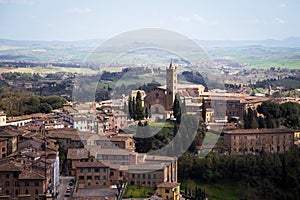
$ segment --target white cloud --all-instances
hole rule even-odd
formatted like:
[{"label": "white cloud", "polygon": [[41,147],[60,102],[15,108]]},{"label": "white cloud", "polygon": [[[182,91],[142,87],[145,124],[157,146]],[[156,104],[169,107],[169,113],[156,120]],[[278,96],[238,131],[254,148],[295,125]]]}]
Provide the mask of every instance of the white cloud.
[{"label": "white cloud", "polygon": [[281,8],[284,8],[288,6],[284,3],[281,3],[277,5]]},{"label": "white cloud", "polygon": [[175,21],[183,23],[195,23],[200,24],[213,25],[217,25],[218,23],[218,21],[214,20],[209,20],[199,15],[196,14],[192,16],[177,16],[173,18]]},{"label": "white cloud", "polygon": [[198,15],[194,15],[193,18],[196,22],[202,23],[206,23],[208,21],[203,17]]},{"label": "white cloud", "polygon": [[65,12],[69,13],[78,14],[89,13],[93,10],[90,8],[69,8],[65,10]]},{"label": "white cloud", "polygon": [[285,20],[284,20],[280,18],[277,17],[274,19],[276,23],[283,24],[285,24]]},{"label": "white cloud", "polygon": [[174,17],[174,19],[175,21],[187,23],[191,21],[191,18],[183,16],[178,16]]}]

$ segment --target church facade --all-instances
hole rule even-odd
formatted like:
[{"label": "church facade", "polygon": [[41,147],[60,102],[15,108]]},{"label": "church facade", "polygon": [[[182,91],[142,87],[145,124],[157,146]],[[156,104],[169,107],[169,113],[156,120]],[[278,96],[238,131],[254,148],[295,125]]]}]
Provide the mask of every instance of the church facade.
[{"label": "church facade", "polygon": [[173,104],[177,90],[177,67],[173,64],[172,60],[170,64],[166,69],[166,87],[160,87],[152,89],[152,90],[144,99],[145,110],[149,111],[153,114],[164,114],[167,112],[171,112],[173,109]]}]

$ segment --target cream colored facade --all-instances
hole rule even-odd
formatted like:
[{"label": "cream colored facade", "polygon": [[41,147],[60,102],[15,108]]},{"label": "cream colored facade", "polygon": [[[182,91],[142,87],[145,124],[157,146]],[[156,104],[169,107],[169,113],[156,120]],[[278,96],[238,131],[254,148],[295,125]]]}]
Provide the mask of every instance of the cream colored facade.
[{"label": "cream colored facade", "polygon": [[2,111],[0,111],[0,126],[5,126],[6,124],[6,114]]},{"label": "cream colored facade", "polygon": [[164,182],[166,183],[162,183],[157,186],[156,195],[164,199],[165,200],[179,200],[180,198],[180,184],[178,183],[174,183]]}]

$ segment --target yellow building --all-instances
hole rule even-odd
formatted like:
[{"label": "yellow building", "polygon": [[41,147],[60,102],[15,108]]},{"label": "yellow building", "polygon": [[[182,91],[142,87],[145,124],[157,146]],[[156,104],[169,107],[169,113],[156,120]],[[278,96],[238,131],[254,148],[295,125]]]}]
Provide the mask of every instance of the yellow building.
[{"label": "yellow building", "polygon": [[180,198],[180,183],[177,183],[166,182],[159,184],[157,187],[156,195],[164,199],[165,200],[179,200]]},{"label": "yellow building", "polygon": [[296,139],[300,139],[300,129],[299,131],[295,131],[294,134],[294,138]]}]

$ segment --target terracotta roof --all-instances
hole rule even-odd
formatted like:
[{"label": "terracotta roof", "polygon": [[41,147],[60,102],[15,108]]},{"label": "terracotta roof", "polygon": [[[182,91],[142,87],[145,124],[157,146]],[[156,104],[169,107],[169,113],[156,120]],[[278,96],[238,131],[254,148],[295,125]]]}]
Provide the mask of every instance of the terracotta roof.
[{"label": "terracotta roof", "polygon": [[276,134],[289,133],[293,133],[293,131],[289,129],[283,128],[277,128],[273,129],[238,129],[230,131],[225,131],[224,134],[228,134],[232,135],[239,134]]},{"label": "terracotta roof", "polygon": [[21,167],[16,166],[14,163],[10,162],[5,162],[7,163],[0,164],[0,171],[3,171],[1,172],[5,171],[10,172],[17,171],[21,172]]},{"label": "terracotta roof", "polygon": [[162,183],[156,186],[158,187],[167,188],[172,188],[177,187],[181,184],[179,183],[173,183],[169,182],[166,182]]},{"label": "terracotta roof", "polygon": [[58,137],[56,138],[60,138],[63,139],[61,138],[76,140],[81,140],[81,139],[78,134],[78,130],[77,129],[67,128],[64,128],[60,129],[56,129],[48,130],[47,133],[47,137],[55,138]]},{"label": "terracotta roof", "polygon": [[0,142],[8,140],[8,138],[0,138]]},{"label": "terracotta roof", "polygon": [[44,179],[46,178],[42,175],[35,172],[31,170],[32,171],[25,170],[19,175],[19,179]]},{"label": "terracotta roof", "polygon": [[134,140],[130,137],[116,136],[114,136],[108,139],[113,142],[127,141],[129,139]]},{"label": "terracotta roof", "polygon": [[30,115],[26,115],[22,116],[12,117],[7,117],[6,121],[7,123],[19,121],[25,120],[32,119],[32,116]]},{"label": "terracotta roof", "polygon": [[12,137],[19,136],[17,135],[21,132],[20,131],[13,127],[9,126],[4,126],[6,127],[0,127],[0,137],[6,137],[10,138],[8,137]]},{"label": "terracotta roof", "polygon": [[82,162],[76,161],[74,162],[73,163],[73,167],[77,168],[81,167],[83,168],[92,167],[90,168],[95,167],[109,167],[107,166],[102,163],[98,161],[99,162]]},{"label": "terracotta roof", "polygon": [[68,149],[67,158],[68,159],[74,160],[78,159],[87,158],[89,157],[89,153],[87,149],[83,148],[76,148],[74,149]]}]

